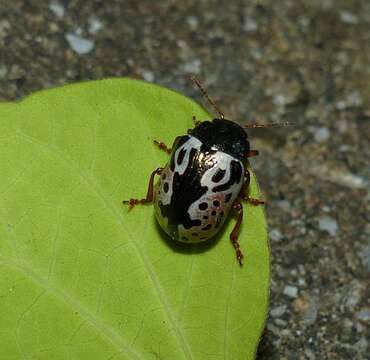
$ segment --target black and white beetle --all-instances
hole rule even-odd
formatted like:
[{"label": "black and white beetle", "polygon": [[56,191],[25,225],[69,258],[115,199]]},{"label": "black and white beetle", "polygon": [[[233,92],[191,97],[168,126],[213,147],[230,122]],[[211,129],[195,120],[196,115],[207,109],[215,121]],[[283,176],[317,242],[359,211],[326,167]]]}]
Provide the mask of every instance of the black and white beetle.
[{"label": "black and white beetle", "polygon": [[[221,117],[208,121],[199,122],[193,117],[196,126],[188,131],[188,135],[178,136],[175,140],[171,149],[161,142],[154,141],[159,147],[171,155],[170,160],[164,167],[157,168],[151,174],[146,198],[123,201],[131,210],[135,205],[154,202],[156,218],[163,229],[172,239],[182,242],[196,243],[205,241],[212,237],[219,231],[232,208],[237,211],[237,221],[230,235],[230,239],[235,249],[238,262],[242,265],[243,256],[238,240],[238,236],[243,217],[243,200],[255,205],[263,204],[263,201],[249,197],[248,193],[250,181],[250,174],[248,170],[248,158],[259,154],[256,150],[250,150],[250,146],[245,128],[283,126],[291,124],[289,123],[263,125],[259,124],[248,125],[243,127],[232,121],[225,119],[224,115],[207,93],[197,79],[193,76],[194,81],[205,97],[216,110]],[[156,174],[160,176],[158,183],[154,186],[154,178]]]}]

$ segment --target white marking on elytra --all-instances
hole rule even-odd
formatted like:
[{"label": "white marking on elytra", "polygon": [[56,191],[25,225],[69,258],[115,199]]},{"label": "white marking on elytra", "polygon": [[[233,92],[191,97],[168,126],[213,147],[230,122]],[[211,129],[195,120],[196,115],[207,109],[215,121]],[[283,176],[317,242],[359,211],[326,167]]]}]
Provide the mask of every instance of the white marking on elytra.
[{"label": "white marking on elytra", "polygon": [[[157,194],[156,195],[157,201],[161,201],[163,205],[168,205],[171,201],[173,193],[173,178],[175,173],[180,173],[178,174],[183,175],[186,169],[189,165],[190,155],[191,150],[194,149],[200,150],[202,144],[199,140],[194,137],[190,136],[188,140],[178,148],[172,156],[174,156],[175,169],[172,173],[169,162],[162,172],[162,177],[165,176],[165,179],[161,179],[156,190]],[[180,165],[177,162],[179,154],[183,149],[185,152],[184,157]],[[167,192],[164,191],[164,184],[166,181],[168,183],[169,187]],[[157,192],[160,191],[160,194]]]},{"label": "white marking on elytra", "polygon": [[[178,173],[181,175],[183,175],[189,164],[190,153],[192,149],[196,149],[199,150],[202,144],[202,142],[196,138],[192,136],[190,136],[188,140],[181,146],[177,149],[174,155],[175,157],[175,168],[174,173]],[[185,154],[183,159],[180,165],[177,163],[179,155],[182,150],[184,150]]]},{"label": "white marking on elytra", "polygon": [[[230,155],[220,151],[218,151],[206,160],[214,162],[215,165],[206,171],[202,177],[201,181],[201,185],[207,187],[207,192],[190,206],[188,212],[191,219],[194,220],[199,219],[203,223],[199,226],[186,229],[181,225],[178,226],[180,240],[182,236],[187,237],[192,242],[198,242],[206,240],[214,235],[222,225],[229,212],[233,202],[238,195],[242,187],[244,178],[244,167],[242,163]],[[238,182],[233,184],[227,189],[223,191],[213,192],[213,189],[217,186],[223,185],[229,181],[231,176],[231,167],[232,161],[238,161],[242,168],[241,176]],[[212,178],[220,169],[226,171],[220,182],[215,183]],[[202,202],[208,205],[206,209],[201,210],[199,206]],[[225,199],[228,194],[232,195],[227,203]],[[218,201],[218,206],[213,205],[215,201]],[[216,222],[220,223],[216,229]],[[208,230],[201,230],[208,226]],[[194,232],[198,236],[192,236]]]},{"label": "white marking on elytra", "polygon": [[[172,196],[173,192],[173,177],[174,173],[171,171],[169,166],[166,166],[163,171],[161,177],[160,181],[158,183],[156,187],[156,201],[161,201],[163,205],[168,205],[171,201]],[[164,190],[164,185],[167,181],[168,185],[168,190],[166,193]],[[165,175],[165,179],[161,178],[164,177]]]}]

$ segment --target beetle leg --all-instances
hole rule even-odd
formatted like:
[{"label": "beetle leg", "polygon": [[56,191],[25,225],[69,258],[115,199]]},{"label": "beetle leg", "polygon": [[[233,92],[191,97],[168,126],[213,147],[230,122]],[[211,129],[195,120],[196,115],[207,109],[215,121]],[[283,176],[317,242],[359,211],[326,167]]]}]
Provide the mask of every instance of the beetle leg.
[{"label": "beetle leg", "polygon": [[195,114],[192,118],[194,125],[194,126],[198,126],[201,122],[200,120],[197,120]]},{"label": "beetle leg", "polygon": [[154,193],[154,179],[155,175],[159,175],[163,172],[163,168],[157,168],[157,169],[153,171],[150,177],[146,198],[139,199],[135,199],[131,198],[130,200],[124,200],[123,203],[124,204],[129,206],[129,211],[136,205],[141,204],[145,204],[150,203],[153,201]]},{"label": "beetle leg", "polygon": [[246,195],[243,197],[243,201],[244,200],[254,206],[257,206],[265,204],[265,201],[258,199],[250,197]]},{"label": "beetle leg", "polygon": [[246,169],[245,174],[245,180],[243,188],[241,193],[239,196],[244,200],[252,205],[256,206],[261,205],[265,203],[263,200],[256,199],[251,197],[248,195],[247,194],[249,189],[250,181],[250,174],[248,170],[249,169]]},{"label": "beetle leg", "polygon": [[233,204],[233,208],[237,211],[238,215],[237,216],[237,221],[230,235],[230,239],[233,246],[235,250],[237,260],[242,267],[242,261],[244,257],[242,252],[240,248],[240,245],[238,239],[240,228],[243,218],[243,208],[240,197],[239,199],[238,197],[234,202]]},{"label": "beetle leg", "polygon": [[158,140],[153,140],[154,144],[158,146],[159,149],[163,150],[169,154],[171,154],[172,149],[167,146],[167,145],[162,142],[156,141]]},{"label": "beetle leg", "polygon": [[247,152],[246,155],[247,158],[256,156],[260,153],[256,150],[251,150]]}]

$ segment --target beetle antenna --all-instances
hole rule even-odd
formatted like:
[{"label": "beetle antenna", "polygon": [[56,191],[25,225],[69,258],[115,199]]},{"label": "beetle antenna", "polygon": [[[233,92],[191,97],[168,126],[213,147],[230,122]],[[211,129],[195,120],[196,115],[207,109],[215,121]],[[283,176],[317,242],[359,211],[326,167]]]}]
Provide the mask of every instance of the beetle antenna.
[{"label": "beetle antenna", "polygon": [[243,127],[248,129],[251,128],[265,128],[280,127],[293,126],[297,125],[293,122],[283,122],[281,123],[277,123],[263,124],[259,123],[243,125]]},{"label": "beetle antenna", "polygon": [[223,113],[213,100],[210,98],[207,92],[200,82],[195,76],[191,76],[191,80],[195,83],[202,93],[203,95],[213,107],[218,113],[219,114],[221,119],[224,119],[225,117]]}]

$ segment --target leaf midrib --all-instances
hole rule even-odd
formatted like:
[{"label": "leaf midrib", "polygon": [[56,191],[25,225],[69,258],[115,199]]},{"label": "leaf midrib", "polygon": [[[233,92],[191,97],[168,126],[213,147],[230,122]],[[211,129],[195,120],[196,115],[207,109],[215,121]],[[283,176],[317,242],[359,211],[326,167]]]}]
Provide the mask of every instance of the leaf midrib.
[{"label": "leaf midrib", "polygon": [[[17,135],[25,140],[30,142],[38,146],[45,151],[54,155],[63,163],[68,166],[86,182],[94,191],[113,215],[121,229],[127,235],[130,240],[130,242],[135,248],[140,257],[152,283],[152,285],[156,291],[163,308],[175,332],[178,341],[181,345],[185,358],[191,360],[194,358],[192,354],[190,346],[179,325],[176,320],[176,318],[172,311],[166,296],[160,284],[147,256],[140,247],[134,240],[132,235],[128,228],[126,227],[121,214],[115,205],[110,202],[109,198],[106,197],[103,191],[93,178],[89,176],[77,166],[73,160],[65,156],[57,147],[49,145],[34,138],[17,129]],[[108,326],[101,324],[103,326],[97,327],[100,331],[108,330]],[[115,334],[122,339],[122,336],[117,333]],[[96,318],[91,314],[91,319]],[[86,309],[85,313],[89,313]],[[81,303],[80,307],[83,307]]]}]

